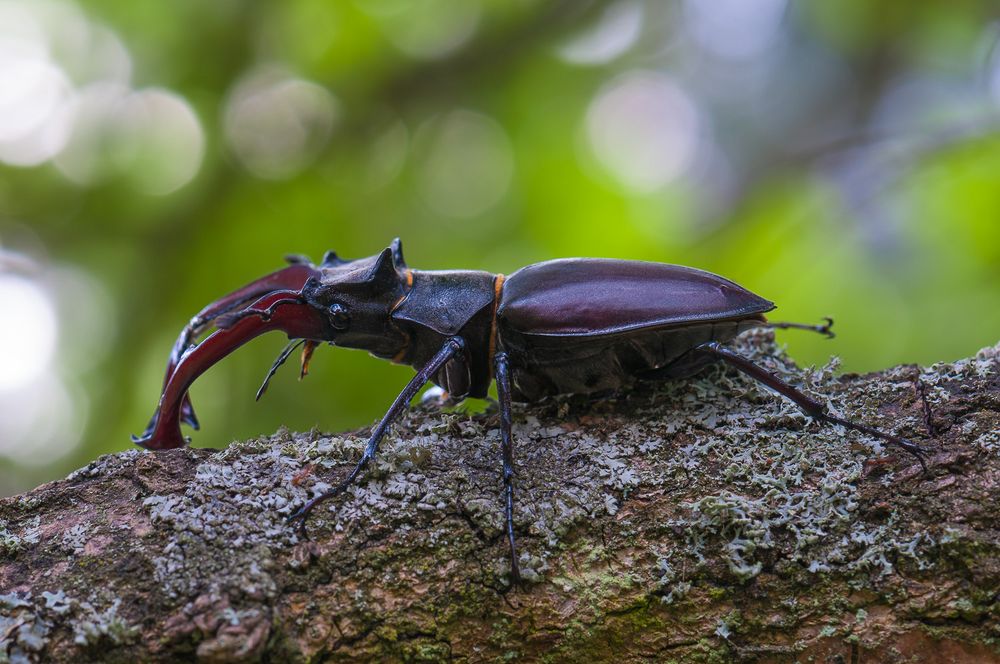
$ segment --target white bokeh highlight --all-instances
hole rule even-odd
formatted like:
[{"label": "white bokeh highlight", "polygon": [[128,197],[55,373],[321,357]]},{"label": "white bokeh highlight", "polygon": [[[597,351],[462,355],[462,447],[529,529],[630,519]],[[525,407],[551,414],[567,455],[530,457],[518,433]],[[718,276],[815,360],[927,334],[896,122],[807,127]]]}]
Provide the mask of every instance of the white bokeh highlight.
[{"label": "white bokeh highlight", "polygon": [[153,88],[134,92],[124,99],[116,115],[122,135],[120,157],[120,166],[139,191],[154,195],[165,195],[177,190],[193,179],[198,171],[204,155],[205,139],[201,124],[191,105],[182,97],[167,90]]},{"label": "white bokeh highlight", "polygon": [[92,367],[109,353],[114,340],[113,322],[114,312],[110,298],[98,282],[76,269],[45,264],[0,246],[0,301],[4,306],[3,324],[0,331],[0,457],[22,466],[44,466],[69,453],[81,443],[89,414],[89,398],[71,377]]},{"label": "white bokeh highlight", "polygon": [[11,166],[34,167],[52,161],[68,179],[83,186],[92,186],[113,178],[122,178],[144,194],[165,195],[180,189],[196,176],[204,155],[205,134],[192,104],[174,91],[159,89],[131,90],[132,62],[125,45],[113,31],[88,19],[75,4],[53,0],[0,0],[0,162]]},{"label": "white bokeh highlight", "polygon": [[68,76],[50,59],[49,46],[42,22],[22,3],[0,2],[0,161],[15,166],[34,166],[44,162],[59,152],[68,138],[71,118],[66,109],[74,96]]},{"label": "white bokeh highlight", "polygon": [[641,34],[644,12],[642,4],[638,0],[613,3],[603,13],[597,23],[571,39],[558,49],[559,56],[565,61],[579,65],[598,65],[607,63],[621,56],[635,44]]},{"label": "white bokeh highlight", "polygon": [[500,202],[509,189],[514,170],[513,150],[505,131],[495,120],[481,113],[460,109],[432,119],[419,129],[417,140],[421,161],[418,173],[418,181],[422,198],[433,211],[448,217],[464,219],[480,215]]},{"label": "white bokeh highlight", "polygon": [[0,272],[0,304],[2,304],[4,324],[0,328],[0,393],[21,389],[48,372],[55,353],[57,338],[57,315],[49,294],[35,282],[19,275]]},{"label": "white bokeh highlight", "polygon": [[715,0],[708,2],[697,0],[685,0],[683,6],[684,23],[687,30],[701,48],[715,56],[726,60],[741,61],[756,58],[768,50],[778,37],[786,6],[786,0]]},{"label": "white bokeh highlight", "polygon": [[634,71],[617,78],[600,90],[588,109],[585,120],[586,137],[593,153],[602,166],[626,188],[641,193],[656,191],[684,174],[694,161],[698,149],[701,120],[693,101],[668,75],[657,72]]},{"label": "white bokeh highlight", "polygon": [[267,179],[285,179],[293,176],[312,163],[328,142],[338,116],[338,102],[328,90],[312,82],[292,77],[276,69],[266,69],[252,73],[239,82],[228,96],[223,119],[225,136],[230,149],[245,168],[256,176]]}]

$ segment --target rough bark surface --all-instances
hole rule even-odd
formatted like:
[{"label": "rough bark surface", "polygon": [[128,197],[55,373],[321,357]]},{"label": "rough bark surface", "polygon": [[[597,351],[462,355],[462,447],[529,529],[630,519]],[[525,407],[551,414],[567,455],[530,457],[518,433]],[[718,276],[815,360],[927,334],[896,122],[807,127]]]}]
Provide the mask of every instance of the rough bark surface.
[{"label": "rough bark surface", "polygon": [[727,661],[1000,661],[1000,345],[953,364],[902,366],[867,376],[835,374],[835,366],[800,370],[776,347],[770,333],[756,332],[738,339],[737,348],[813,395],[828,399],[834,411],[909,437],[933,449],[925,475],[915,460],[860,434],[811,422],[790,405],[730,369],[715,367],[690,382],[647,384],[602,399],[566,398],[516,408],[517,530],[525,587],[510,588],[502,516],[497,416],[418,407],[386,439],[376,465],[353,491],[317,510],[306,542],[283,522],[295,506],[343,477],[365,443],[364,433],[286,433],[234,444],[226,450],[186,449],[157,453],[131,450],[101,458],[64,479],[0,502],[0,661],[84,662],[199,661]]}]

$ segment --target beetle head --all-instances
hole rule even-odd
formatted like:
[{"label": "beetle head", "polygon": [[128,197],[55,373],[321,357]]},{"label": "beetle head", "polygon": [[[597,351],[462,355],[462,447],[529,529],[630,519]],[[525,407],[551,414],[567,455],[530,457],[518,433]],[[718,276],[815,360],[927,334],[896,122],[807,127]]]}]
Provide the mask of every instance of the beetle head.
[{"label": "beetle head", "polygon": [[338,258],[333,252],[327,252],[317,274],[310,277],[302,287],[302,297],[305,303],[324,316],[330,332],[325,340],[337,346],[364,349],[380,357],[393,357],[402,347],[406,339],[391,323],[391,310],[405,296],[407,285],[406,267],[401,260],[401,250],[396,254],[391,246],[375,256],[349,261]]},{"label": "beetle head", "polygon": [[[311,348],[320,342],[368,350],[374,354],[391,357],[404,347],[407,338],[391,324],[391,311],[405,294],[408,284],[408,271],[403,261],[400,243],[397,239],[391,246],[375,256],[356,260],[343,260],[332,251],[327,253],[319,267],[300,256],[288,257],[290,266],[261,278],[205,307],[181,332],[170,355],[163,390],[157,410],[142,436],[132,438],[138,445],[153,449],[175,448],[186,444],[178,426],[183,422],[197,429],[198,425],[187,391],[196,378],[221,359],[253,338],[269,331],[283,331],[292,339],[307,339]],[[198,344],[193,341],[214,325],[217,330]]]}]

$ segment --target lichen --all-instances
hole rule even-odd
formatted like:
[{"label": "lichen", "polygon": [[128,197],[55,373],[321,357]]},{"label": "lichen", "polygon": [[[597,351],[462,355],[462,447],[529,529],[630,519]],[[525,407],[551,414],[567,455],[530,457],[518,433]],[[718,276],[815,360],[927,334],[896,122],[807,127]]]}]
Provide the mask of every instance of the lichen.
[{"label": "lichen", "polygon": [[[402,418],[358,482],[310,516],[308,541],[285,521],[301,504],[336,485],[357,462],[367,442],[366,435],[279,431],[273,436],[235,443],[224,451],[180,450],[156,456],[137,451],[103,457],[71,476],[69,501],[13,501],[0,514],[0,551],[19,564],[30,556],[64,565],[51,579],[34,570],[17,582],[39,595],[0,595],[0,652],[39,660],[56,638],[91,653],[135,640],[139,621],[155,624],[155,646],[211,661],[288,660],[356,659],[529,658],[543,651],[548,659],[631,657],[683,661],[725,661],[768,654],[742,649],[755,634],[792,635],[775,657],[801,652],[817,639],[867,638],[883,621],[885,605],[898,605],[899,620],[948,623],[947,638],[1000,638],[977,626],[995,613],[995,570],[981,561],[997,554],[995,540],[983,534],[989,496],[972,493],[954,506],[970,511],[928,520],[921,504],[937,487],[948,496],[963,485],[924,481],[912,459],[863,434],[822,426],[735,371],[717,366],[690,380],[642,386],[598,398],[562,397],[515,407],[515,527],[524,588],[510,588],[496,408],[454,409],[424,404]],[[875,378],[839,377],[835,361],[816,369],[798,370],[767,333],[750,333],[736,341],[738,351],[851,418],[926,442],[929,424],[948,429],[947,446],[967,444],[976,463],[996,463],[995,414],[986,409],[955,410],[956,385],[974,381],[986,391],[997,382],[996,352],[932,369],[894,368]],[[916,584],[963,569],[980,581],[938,590]],[[136,503],[99,504],[96,488],[112,481]],[[935,482],[954,476],[937,462]],[[48,515],[54,503],[65,517]]]},{"label": "lichen", "polygon": [[13,555],[31,545],[39,543],[41,519],[38,515],[27,520],[25,524],[20,530],[20,534],[15,532],[16,528],[8,521],[0,518],[0,555]]},{"label": "lichen", "polygon": [[[678,453],[664,465],[664,475],[709,489],[707,493],[682,504],[689,514],[673,520],[670,525],[686,534],[689,555],[702,564],[713,551],[721,553],[735,579],[745,582],[762,572],[766,560],[778,559],[787,571],[793,563],[813,574],[841,570],[869,570],[883,575],[891,572],[899,555],[910,558],[922,569],[931,563],[925,551],[934,544],[932,538],[918,529],[919,524],[886,523],[875,527],[857,523],[855,515],[866,461],[887,451],[879,440],[837,427],[814,434],[815,426],[784,399],[760,398],[758,386],[731,371],[712,369],[679,396],[672,389],[664,390],[665,397],[680,401],[683,416],[669,427],[673,437],[698,441],[679,446]],[[740,349],[791,383],[804,383],[805,392],[824,397],[840,410],[841,395],[827,389],[833,382],[835,363],[801,376],[781,353],[768,352],[768,344],[752,343]],[[884,403],[899,397],[889,390],[912,390],[910,382],[889,380],[867,395]],[[908,432],[919,425],[917,418],[899,418],[879,425]],[[856,420],[879,422],[863,410],[850,415]],[[753,438],[753,446],[741,441]],[[889,471],[885,481],[893,481]]]},{"label": "lichen", "polygon": [[48,660],[42,654],[55,630],[63,625],[70,630],[77,645],[93,645],[105,642],[111,645],[120,645],[133,641],[139,633],[139,626],[131,624],[117,613],[122,600],[117,599],[101,610],[90,601],[70,598],[63,589],[52,592],[43,590],[37,599],[31,593],[0,595],[0,662],[4,661],[4,654],[9,662],[39,662]]},{"label": "lichen", "polygon": [[89,527],[86,523],[82,523],[74,526],[63,533],[61,540],[63,545],[71,552],[78,555],[84,551],[87,539]]}]

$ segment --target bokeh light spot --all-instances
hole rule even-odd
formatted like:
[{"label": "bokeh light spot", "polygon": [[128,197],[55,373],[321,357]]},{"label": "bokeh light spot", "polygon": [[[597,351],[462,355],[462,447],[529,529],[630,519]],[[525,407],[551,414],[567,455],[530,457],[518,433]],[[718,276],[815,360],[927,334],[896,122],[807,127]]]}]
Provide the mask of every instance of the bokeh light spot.
[{"label": "bokeh light spot", "polygon": [[694,0],[684,0],[684,16],[687,29],[701,48],[718,57],[730,60],[748,60],[763,54],[776,40],[785,10],[786,0],[716,0],[709,2]]},{"label": "bokeh light spot", "polygon": [[481,8],[478,0],[464,0],[458,3],[447,0],[417,0],[403,4],[389,3],[389,10],[372,9],[373,2],[361,2],[360,6],[379,19],[385,35],[394,46],[410,57],[421,59],[437,59],[452,53],[471,39],[475,33],[480,20]]},{"label": "bokeh light spot", "polygon": [[619,2],[609,6],[604,12],[597,24],[573,38],[562,46],[558,52],[561,58],[574,64],[587,65],[595,65],[609,62],[623,54],[634,45],[641,33],[643,16],[643,5],[638,2]]},{"label": "bokeh light spot", "polygon": [[456,110],[430,121],[420,129],[418,140],[423,152],[419,180],[422,195],[426,203],[436,212],[450,217],[465,218],[476,216],[498,203],[509,189],[514,167],[513,151],[504,129],[495,121],[482,114],[466,110]]},{"label": "bokeh light spot", "polygon": [[60,150],[68,138],[71,119],[66,107],[74,94],[69,82],[61,69],[48,61],[43,44],[31,41],[24,36],[11,36],[0,33],[0,161],[17,166],[34,166],[47,160]]},{"label": "bokeh light spot", "polygon": [[72,134],[64,148],[53,160],[56,167],[70,180],[82,185],[92,185],[102,183],[120,171],[122,164],[115,157],[116,144],[120,142],[119,135],[123,129],[117,117],[131,91],[124,84],[102,82],[87,86],[79,91],[74,102]]},{"label": "bokeh light spot", "polygon": [[56,348],[57,332],[57,318],[54,306],[45,290],[31,280],[17,275],[0,274],[0,301],[4,309],[3,323],[0,330],[0,391],[17,390],[37,379],[48,370]]},{"label": "bokeh light spot", "polygon": [[152,195],[167,195],[188,183],[197,173],[203,157],[205,138],[200,122],[190,104],[177,94],[161,89],[139,90],[126,98],[118,115],[123,130],[120,157],[124,161],[121,165],[139,190]]},{"label": "bokeh light spot", "polygon": [[313,162],[328,141],[338,115],[336,98],[324,88],[312,82],[288,77],[276,70],[269,69],[252,74],[239,83],[230,95],[225,109],[224,122],[225,134],[230,147],[243,165],[256,176],[269,179],[281,179],[291,177]]},{"label": "bokeh light spot", "polygon": [[50,464],[74,449],[79,443],[86,426],[87,413],[86,398],[81,394],[71,394],[66,385],[49,372],[32,382],[0,398],[0,454],[23,466],[36,466]]},{"label": "bokeh light spot", "polygon": [[639,71],[629,73],[613,81],[598,93],[588,110],[585,123],[590,146],[597,158],[625,187],[640,192],[654,191],[682,175],[694,161],[699,141],[699,115],[689,96],[666,75],[654,72]]}]

